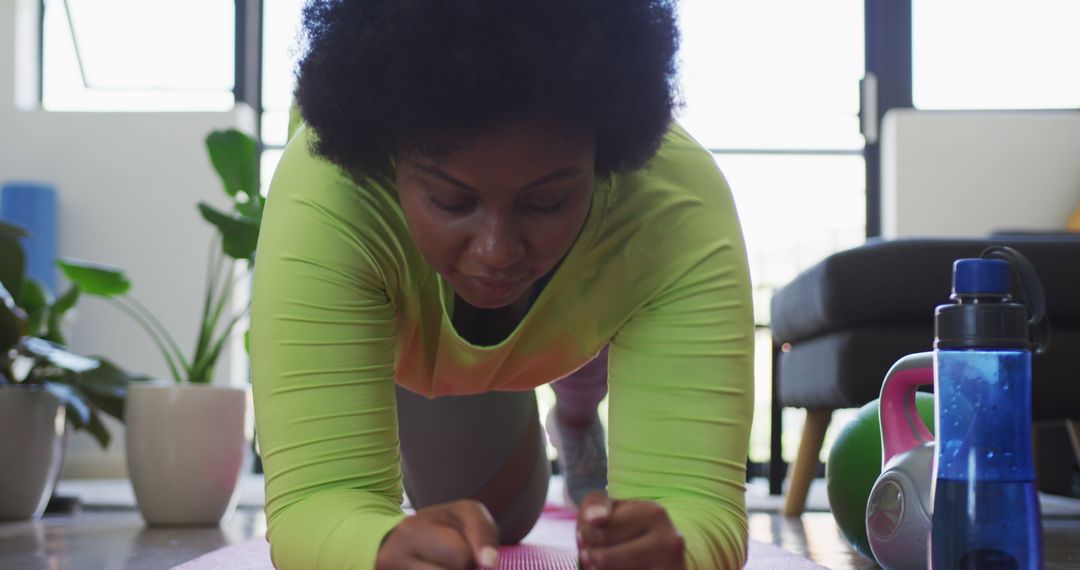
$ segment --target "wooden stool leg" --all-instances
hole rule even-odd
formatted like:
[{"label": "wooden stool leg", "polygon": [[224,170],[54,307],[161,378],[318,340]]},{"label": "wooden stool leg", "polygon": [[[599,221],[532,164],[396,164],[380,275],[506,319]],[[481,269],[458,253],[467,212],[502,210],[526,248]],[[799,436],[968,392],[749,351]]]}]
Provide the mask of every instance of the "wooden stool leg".
[{"label": "wooden stool leg", "polygon": [[810,485],[816,473],[819,462],[819,457],[826,430],[831,420],[832,410],[807,410],[807,414],[797,455],[789,481],[789,485],[783,510],[784,516],[799,516],[805,511],[805,505]]},{"label": "wooden stool leg", "polygon": [[1075,458],[1080,462],[1080,419],[1072,419],[1070,420],[1066,420],[1066,427],[1069,433]]}]

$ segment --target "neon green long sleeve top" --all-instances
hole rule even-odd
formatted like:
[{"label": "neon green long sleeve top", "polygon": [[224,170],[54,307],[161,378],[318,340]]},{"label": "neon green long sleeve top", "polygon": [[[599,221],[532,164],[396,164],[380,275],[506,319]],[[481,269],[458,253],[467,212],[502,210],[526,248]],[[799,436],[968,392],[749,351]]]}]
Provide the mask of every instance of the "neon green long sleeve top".
[{"label": "neon green long sleeve top", "polygon": [[403,518],[394,383],[428,397],[531,389],[574,372],[609,343],[609,494],[616,499],[651,500],[662,505],[685,540],[687,568],[741,568],[746,557],[745,466],[753,404],[753,323],[745,250],[731,194],[711,155],[674,124],[657,154],[644,168],[597,182],[586,223],[569,252],[516,329],[496,346],[474,346],[457,334],[452,323],[454,291],[423,259],[411,240],[394,189],[373,182],[362,187],[308,150],[312,132],[302,128],[288,145],[272,180],[261,232],[253,292],[251,348],[256,419],[266,478],[268,533],[274,563],[281,568],[372,568],[381,540]]}]

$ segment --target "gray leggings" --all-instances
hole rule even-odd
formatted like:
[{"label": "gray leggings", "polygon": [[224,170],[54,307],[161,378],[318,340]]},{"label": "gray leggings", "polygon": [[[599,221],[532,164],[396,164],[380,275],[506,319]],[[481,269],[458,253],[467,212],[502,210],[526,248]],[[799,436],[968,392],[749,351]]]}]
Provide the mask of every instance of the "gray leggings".
[{"label": "gray leggings", "polygon": [[[514,544],[529,533],[542,512],[547,494],[550,470],[534,392],[497,392],[467,396],[447,396],[430,400],[397,386],[398,422],[405,490],[413,507],[419,508],[471,497],[485,504],[498,525],[501,544]],[[573,418],[593,414],[607,391],[607,352],[606,348],[593,361],[569,376],[552,384],[556,397],[556,406],[561,416]]]},{"label": "gray leggings", "polygon": [[405,490],[413,507],[418,509],[428,506],[471,497],[485,504],[497,523],[501,544],[517,543],[529,533],[542,512],[547,493],[550,471],[534,392],[496,392],[467,396],[447,396],[430,400],[397,386],[398,422]]}]

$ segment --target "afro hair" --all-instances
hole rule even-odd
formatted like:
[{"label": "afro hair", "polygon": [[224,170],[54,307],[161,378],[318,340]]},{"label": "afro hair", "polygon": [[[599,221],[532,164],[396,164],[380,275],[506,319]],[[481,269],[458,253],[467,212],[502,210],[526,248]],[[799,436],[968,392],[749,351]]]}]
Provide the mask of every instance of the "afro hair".
[{"label": "afro hair", "polygon": [[302,54],[296,73],[296,99],[303,117],[318,135],[314,151],[356,177],[386,177],[392,173],[392,157],[404,150],[419,150],[435,157],[504,122],[522,119],[558,120],[595,136],[597,176],[637,169],[654,155],[676,109],[675,58],[679,40],[673,0],[310,0],[303,10]]}]

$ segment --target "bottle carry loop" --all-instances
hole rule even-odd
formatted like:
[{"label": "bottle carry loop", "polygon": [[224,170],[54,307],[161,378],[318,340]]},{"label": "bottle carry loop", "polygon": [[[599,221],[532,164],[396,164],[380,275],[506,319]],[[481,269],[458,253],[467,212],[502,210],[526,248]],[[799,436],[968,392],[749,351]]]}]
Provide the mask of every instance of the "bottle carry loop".
[{"label": "bottle carry loop", "polygon": [[1000,259],[1009,263],[1012,273],[1018,281],[1020,286],[1017,291],[1020,303],[1027,307],[1029,316],[1028,322],[1032,351],[1037,354],[1042,354],[1049,348],[1051,337],[1051,329],[1046,310],[1045,294],[1040,280],[1033,266],[1028,259],[1018,251],[1008,246],[993,246],[985,249],[979,257],[987,259]]}]

